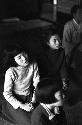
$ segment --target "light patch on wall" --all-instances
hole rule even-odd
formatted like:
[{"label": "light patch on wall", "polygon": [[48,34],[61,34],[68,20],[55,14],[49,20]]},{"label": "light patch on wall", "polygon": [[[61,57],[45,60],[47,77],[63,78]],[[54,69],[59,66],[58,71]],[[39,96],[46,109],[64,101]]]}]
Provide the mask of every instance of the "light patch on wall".
[{"label": "light patch on wall", "polygon": [[55,4],[57,4],[57,0],[53,0],[53,4],[57,5]]}]

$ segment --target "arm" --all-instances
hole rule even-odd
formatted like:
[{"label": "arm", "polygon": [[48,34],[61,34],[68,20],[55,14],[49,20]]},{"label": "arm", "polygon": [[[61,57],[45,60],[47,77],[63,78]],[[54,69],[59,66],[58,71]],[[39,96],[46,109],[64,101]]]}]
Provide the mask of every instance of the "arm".
[{"label": "arm", "polygon": [[64,49],[65,49],[65,54],[66,56],[70,56],[70,52],[71,52],[73,46],[72,43],[72,33],[71,28],[72,28],[70,24],[66,24],[64,27],[63,36],[62,44]]},{"label": "arm", "polygon": [[67,89],[68,87],[69,80],[68,75],[69,77],[67,70],[66,61],[65,54],[65,53],[64,50],[62,54],[63,58],[62,65],[61,66],[60,73],[63,85],[64,89]]},{"label": "arm", "polygon": [[36,87],[40,80],[39,71],[38,70],[38,66],[36,62],[34,65],[34,70],[33,81],[33,85],[35,89],[34,90],[33,97],[32,98],[32,102],[35,102],[35,91]]},{"label": "arm", "polygon": [[4,86],[4,90],[3,94],[5,99],[16,109],[21,105],[21,102],[16,99],[13,94],[13,89],[14,85],[13,87],[14,80],[15,78],[13,73],[11,69],[10,69],[6,71],[5,78]]},{"label": "arm", "polygon": [[35,63],[34,66],[34,70],[33,81],[33,85],[36,89],[36,87],[40,80],[39,72],[37,63]]},{"label": "arm", "polygon": [[14,109],[16,109],[20,108],[24,110],[29,111],[33,109],[33,108],[32,104],[29,103],[23,104],[18,100],[14,97],[13,93],[13,89],[14,85],[13,86],[15,78],[15,77],[11,69],[10,69],[6,71],[5,78],[4,86],[4,90],[3,94],[5,99],[12,105]]},{"label": "arm", "polygon": [[66,64],[65,57],[63,54],[63,56],[62,60],[63,58],[60,71],[61,78],[62,80],[67,78],[68,76]]}]

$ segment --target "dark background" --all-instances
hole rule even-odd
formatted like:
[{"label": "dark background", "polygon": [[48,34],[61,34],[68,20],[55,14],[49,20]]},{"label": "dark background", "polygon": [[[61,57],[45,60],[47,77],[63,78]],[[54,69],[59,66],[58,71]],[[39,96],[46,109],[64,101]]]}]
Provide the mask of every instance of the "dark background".
[{"label": "dark background", "polygon": [[[65,23],[72,18],[70,14],[70,9],[72,5],[79,3],[80,0],[75,1],[75,0],[71,2],[71,0],[67,2],[66,0],[58,0],[58,2],[59,2],[57,6],[53,5],[53,1],[47,0],[0,0],[0,57],[1,57],[2,53],[4,49],[9,44],[20,44],[21,46],[25,46],[34,58],[38,56],[42,50],[42,44],[44,41],[44,37],[49,28],[53,28],[56,30],[57,28],[60,35],[62,39],[63,28]],[[71,105],[68,105],[68,103],[64,106],[68,123],[68,125],[82,125],[82,87],[81,87],[77,84],[73,83],[69,85],[68,95],[69,101]],[[3,94],[2,96],[4,81],[2,74],[0,74],[0,113],[1,111],[1,107],[3,103]],[[20,19],[20,21],[10,22],[12,21],[6,22],[8,21],[2,21],[5,19],[12,18],[15,17],[16,17]],[[0,124],[4,125],[9,124],[7,125],[11,125],[11,123],[6,123],[9,121],[4,121],[4,117],[3,119],[0,119]],[[1,58],[0,58],[0,62],[1,62]],[[1,73],[1,69],[0,71]],[[0,115],[1,117],[1,113]]]},{"label": "dark background", "polygon": [[38,2],[39,4],[38,0],[22,0],[24,1],[20,0],[0,0],[0,16],[1,20],[2,18],[17,17],[18,17],[22,19],[27,19],[34,15],[34,17],[36,13],[37,15],[39,12],[39,8],[38,4],[39,6]]}]

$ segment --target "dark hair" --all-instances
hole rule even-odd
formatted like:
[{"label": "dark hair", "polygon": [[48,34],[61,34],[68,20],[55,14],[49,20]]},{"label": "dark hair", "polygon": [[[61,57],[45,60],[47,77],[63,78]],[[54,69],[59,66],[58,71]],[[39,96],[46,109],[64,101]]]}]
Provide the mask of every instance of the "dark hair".
[{"label": "dark hair", "polygon": [[[0,67],[3,71],[4,72],[9,68],[15,66],[17,66],[17,64],[14,59],[14,57],[18,54],[22,52],[24,52],[28,54],[26,50],[19,45],[17,44],[9,44],[5,47],[7,48],[4,48],[2,55],[2,66]],[[28,56],[29,58],[29,55]]]},{"label": "dark hair", "polygon": [[48,29],[45,33],[45,40],[48,41],[49,41],[50,37],[54,35],[55,34],[56,34],[60,37],[59,33],[57,29]]},{"label": "dark hair", "polygon": [[73,17],[73,14],[76,14],[77,10],[81,7],[78,5],[74,5],[71,9],[71,14]]},{"label": "dark hair", "polygon": [[[58,37],[59,46],[61,46],[62,45],[61,40],[59,34],[55,33],[53,35],[52,33],[49,37],[49,39],[47,43],[48,44],[50,39],[51,39],[52,36],[56,36],[56,40]],[[54,42],[55,42],[55,41],[54,40]]]},{"label": "dark hair", "polygon": [[61,40],[60,35],[58,31],[53,29],[48,29],[50,30],[46,31],[43,43],[42,44],[43,48],[46,50],[50,49],[49,44],[48,46],[49,39],[50,41],[51,36],[58,35],[60,39],[60,41],[59,42],[61,47],[62,43],[60,42]]},{"label": "dark hair", "polygon": [[36,97],[36,101],[39,102],[47,104],[49,104],[57,101],[58,100],[54,97],[54,93],[55,93],[60,90],[62,89],[62,84],[58,83],[55,79],[49,78],[45,78],[41,80],[38,84],[36,88],[36,92],[35,93]]}]

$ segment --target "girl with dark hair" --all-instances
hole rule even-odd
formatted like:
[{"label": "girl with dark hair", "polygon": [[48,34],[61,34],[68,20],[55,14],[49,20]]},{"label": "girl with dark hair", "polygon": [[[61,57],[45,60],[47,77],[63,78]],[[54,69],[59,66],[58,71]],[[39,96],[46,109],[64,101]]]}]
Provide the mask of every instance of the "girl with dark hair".
[{"label": "girl with dark hair", "polygon": [[6,101],[6,106],[8,110],[7,112],[12,116],[14,122],[18,125],[25,125],[30,124],[30,122],[28,118],[28,114],[33,110],[33,107],[32,102],[35,101],[34,94],[34,90],[36,87],[39,81],[39,76],[38,67],[36,62],[30,62],[29,57],[29,56],[26,51],[21,49],[20,47],[16,46],[12,48],[13,47],[9,46],[10,47],[5,50],[6,55],[5,59],[5,64],[7,68],[5,73],[4,88],[3,94]]},{"label": "girl with dark hair", "polygon": [[47,36],[45,45],[43,47],[43,54],[42,52],[38,58],[38,64],[41,78],[50,77],[54,78],[55,79],[61,83],[63,82],[66,88],[66,84],[65,84],[68,78],[68,75],[66,69],[65,56],[65,52],[63,48],[62,47],[61,40],[58,34],[59,33],[56,33],[50,32]]}]

